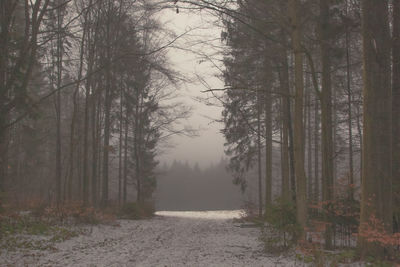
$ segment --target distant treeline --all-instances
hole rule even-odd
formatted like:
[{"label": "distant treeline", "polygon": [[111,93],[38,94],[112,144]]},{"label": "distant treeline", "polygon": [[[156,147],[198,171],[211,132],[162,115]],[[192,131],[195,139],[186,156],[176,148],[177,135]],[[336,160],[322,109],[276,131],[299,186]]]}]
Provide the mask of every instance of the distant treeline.
[{"label": "distant treeline", "polygon": [[170,167],[164,166],[160,171],[157,177],[157,188],[155,193],[156,205],[157,210],[226,210],[242,208],[245,200],[251,197],[251,193],[246,191],[246,193],[242,194],[239,187],[233,184],[231,174],[226,171],[227,161],[222,159],[219,163],[202,170],[197,164],[191,166],[187,163],[182,163],[178,161],[174,161]]}]

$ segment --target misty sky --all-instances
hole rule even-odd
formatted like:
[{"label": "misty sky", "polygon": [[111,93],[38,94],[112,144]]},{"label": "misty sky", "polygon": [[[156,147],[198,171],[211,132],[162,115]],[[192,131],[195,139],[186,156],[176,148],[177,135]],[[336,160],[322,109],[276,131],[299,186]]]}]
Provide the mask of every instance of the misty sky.
[{"label": "misty sky", "polygon": [[[220,132],[222,125],[212,120],[220,118],[222,109],[219,107],[207,105],[196,100],[194,98],[199,97],[206,98],[212,95],[200,92],[207,89],[195,76],[200,75],[204,81],[213,88],[223,88],[223,82],[216,78],[214,74],[218,74],[218,70],[209,63],[205,62],[199,63],[200,57],[194,53],[185,51],[181,49],[171,49],[169,54],[173,68],[183,73],[185,77],[194,80],[194,82],[188,82],[181,86],[180,93],[185,104],[193,107],[193,114],[190,119],[184,122],[185,125],[200,129],[198,137],[191,138],[182,136],[177,136],[171,139],[172,143],[174,147],[167,149],[160,157],[161,162],[171,163],[175,159],[183,162],[188,161],[191,165],[198,162],[201,167],[206,167],[213,163],[218,162],[224,154],[223,149],[224,138]],[[161,19],[167,28],[173,31],[178,35],[191,30],[190,32],[181,39],[175,45],[187,49],[191,49],[211,56],[215,53],[215,49],[211,48],[210,44],[222,45],[219,40],[220,35],[220,31],[217,27],[213,27],[210,22],[213,18],[206,14],[201,15],[192,13],[190,14],[181,9],[178,15],[174,10],[168,10],[163,12]],[[204,45],[198,43],[206,41]]]}]

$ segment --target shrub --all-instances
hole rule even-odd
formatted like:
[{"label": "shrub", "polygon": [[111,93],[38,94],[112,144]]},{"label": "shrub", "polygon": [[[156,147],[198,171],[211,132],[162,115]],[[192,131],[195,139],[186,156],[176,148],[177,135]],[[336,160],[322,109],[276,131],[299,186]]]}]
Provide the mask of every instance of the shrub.
[{"label": "shrub", "polygon": [[367,222],[360,225],[360,230],[357,237],[363,238],[368,242],[376,245],[379,247],[384,249],[385,255],[394,260],[400,260],[400,255],[399,257],[398,251],[400,247],[400,233],[392,233],[388,232],[386,228],[384,223],[373,214],[372,214]]},{"label": "shrub", "polygon": [[49,221],[54,221],[64,223],[91,224],[101,224],[99,223],[108,224],[113,224],[116,218],[114,210],[99,210],[92,207],[87,207],[83,206],[81,202],[70,202],[65,204],[58,207],[55,206],[51,207],[47,207],[44,212],[41,216]]},{"label": "shrub", "polygon": [[131,219],[136,220],[140,219],[151,218],[154,214],[155,211],[154,204],[150,202],[139,203],[135,202],[130,202],[132,203],[127,203],[122,206],[119,212],[119,217],[123,219]]},{"label": "shrub", "polygon": [[[360,209],[360,202],[350,197],[348,193],[344,193],[342,194],[338,194],[333,200],[314,203],[309,206],[309,213],[311,216],[310,220],[308,237],[312,242],[316,242],[320,244],[324,244],[324,234],[327,227],[330,226],[333,233],[333,237],[334,247],[354,247],[356,244],[354,234],[357,233],[359,225]],[[342,192],[350,192],[354,185],[342,185]]]},{"label": "shrub", "polygon": [[[22,215],[18,213],[9,213],[7,214],[0,215],[0,249],[5,249],[8,251],[19,249],[32,249],[39,250],[54,249],[53,245],[58,242],[61,242],[67,240],[81,233],[76,230],[66,228],[44,219],[33,216],[29,212]],[[41,236],[41,238],[34,238],[31,236]]]},{"label": "shrub", "polygon": [[302,230],[300,226],[296,220],[296,211],[295,206],[292,202],[284,201],[282,199],[278,199],[276,203],[271,206],[266,212],[265,217],[267,224],[263,230],[263,234],[262,239],[264,243],[267,250],[271,252],[279,252],[285,250],[289,248],[296,243],[300,233]]},{"label": "shrub", "polygon": [[247,221],[258,221],[260,220],[259,216],[258,207],[253,202],[249,201],[245,201],[243,205],[243,214],[242,218]]}]

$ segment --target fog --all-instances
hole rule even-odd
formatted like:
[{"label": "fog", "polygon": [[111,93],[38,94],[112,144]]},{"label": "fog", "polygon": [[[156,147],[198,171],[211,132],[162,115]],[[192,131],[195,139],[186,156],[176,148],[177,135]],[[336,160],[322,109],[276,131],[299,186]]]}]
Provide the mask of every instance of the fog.
[{"label": "fog", "polygon": [[[178,14],[173,10],[166,10],[160,15],[160,19],[165,23],[166,28],[173,32],[178,36],[185,34],[174,44],[175,48],[169,49],[168,56],[174,68],[180,72],[189,81],[181,84],[179,90],[183,102],[193,108],[193,113],[191,117],[184,122],[187,126],[198,130],[196,137],[178,136],[172,137],[168,145],[171,146],[163,151],[160,157],[161,163],[166,162],[169,166],[175,160],[186,162],[193,164],[198,163],[201,168],[205,168],[219,161],[224,154],[223,143],[224,145],[224,139],[220,131],[223,125],[215,121],[221,117],[222,108],[218,106],[219,103],[214,102],[216,105],[207,105],[203,102],[198,100],[198,98],[208,98],[213,96],[209,93],[203,93],[207,88],[204,84],[213,88],[223,88],[223,82],[214,76],[220,74],[217,68],[208,62],[203,61],[205,56],[196,53],[203,53],[208,57],[213,57],[216,48],[220,44],[220,30],[217,26],[213,25],[215,18],[211,15],[205,13],[194,15],[183,10]],[[207,43],[198,43],[200,40],[213,40]],[[193,51],[186,50],[191,48]]]},{"label": "fog", "polygon": [[352,0],[335,1],[299,0],[276,1],[235,0],[0,0],[0,266],[212,266],[259,266],[336,265],[400,264],[400,1]]}]

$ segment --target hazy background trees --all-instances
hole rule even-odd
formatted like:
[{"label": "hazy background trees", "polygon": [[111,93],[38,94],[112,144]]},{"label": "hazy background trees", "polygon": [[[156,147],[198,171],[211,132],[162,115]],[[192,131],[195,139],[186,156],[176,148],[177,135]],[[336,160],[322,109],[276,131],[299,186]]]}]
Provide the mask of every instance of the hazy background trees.
[{"label": "hazy background trees", "polygon": [[[252,201],[251,190],[242,195],[239,188],[232,183],[232,179],[230,174],[226,169],[227,162],[223,159],[218,163],[205,168],[201,168],[196,164],[183,163],[175,160],[170,166],[165,165],[159,168],[158,172],[157,187],[155,193],[156,206],[157,210],[230,210],[241,209],[246,201]],[[251,182],[255,186],[257,176],[252,176]]]},{"label": "hazy background trees", "polygon": [[1,2],[1,92],[1,132],[2,152],[1,171],[2,198],[18,203],[37,198],[59,205],[67,201],[83,201],[84,205],[107,206],[111,199],[115,202],[126,202],[128,197],[142,201],[151,198],[155,187],[154,170],[157,164],[156,156],[159,145],[171,135],[189,133],[176,123],[190,115],[190,108],[175,100],[177,86],[182,80],[181,75],[169,67],[165,48],[177,38],[162,27],[155,17],[160,8],[157,2],[139,1],[78,0],[74,1],[37,1],[33,3],[14,0],[9,0]]}]

